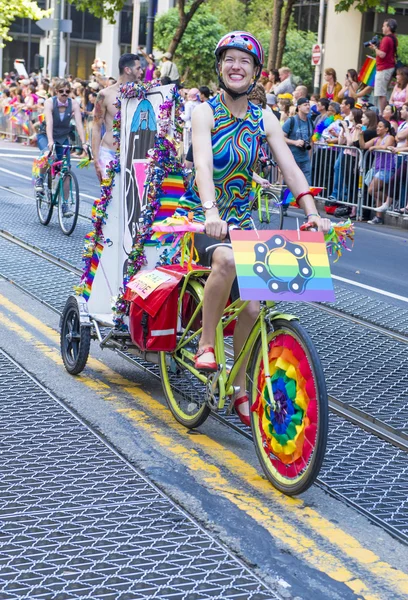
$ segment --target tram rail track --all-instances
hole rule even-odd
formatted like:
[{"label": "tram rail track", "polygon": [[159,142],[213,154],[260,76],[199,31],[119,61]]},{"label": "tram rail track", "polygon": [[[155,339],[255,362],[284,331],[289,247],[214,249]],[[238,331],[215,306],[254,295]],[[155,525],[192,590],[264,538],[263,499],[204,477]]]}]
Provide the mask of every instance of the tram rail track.
[{"label": "tram rail track", "polygon": [[[353,407],[348,403],[329,395],[329,409],[335,415],[398,449],[408,453],[408,436],[405,432],[393,427],[365,411]],[[0,238],[45,261],[76,276],[80,276],[82,272],[78,267],[46,250],[24,240],[4,229],[0,229]],[[400,532],[394,527],[367,511],[319,478],[317,484],[330,494],[335,497],[350,505],[404,543],[408,543],[408,535]],[[356,318],[331,308],[323,307],[324,312],[329,312],[337,317],[367,328],[398,342],[408,343],[408,336],[401,335],[380,326],[374,326],[362,319]],[[228,416],[218,413],[211,413],[212,417],[227,427],[235,431],[246,438],[252,440],[251,432],[242,426],[234,416]],[[117,354],[121,356],[138,368],[159,379],[158,371],[156,366],[131,357],[121,350],[116,349]],[[0,272],[1,276],[29,295],[47,306],[57,314],[61,314],[61,310],[47,302],[34,292],[20,284],[6,274]],[[232,347],[228,351],[232,356]],[[317,310],[322,308],[316,305]]]}]

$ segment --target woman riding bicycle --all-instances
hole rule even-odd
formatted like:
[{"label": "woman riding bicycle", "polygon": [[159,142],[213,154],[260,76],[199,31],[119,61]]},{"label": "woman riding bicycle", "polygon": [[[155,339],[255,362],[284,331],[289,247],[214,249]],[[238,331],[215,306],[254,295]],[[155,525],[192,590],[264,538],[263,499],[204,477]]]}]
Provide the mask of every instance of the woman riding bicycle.
[{"label": "woman riding bicycle", "polygon": [[[192,138],[194,151],[195,179],[180,203],[177,214],[193,210],[195,219],[205,221],[206,235],[195,236],[200,265],[211,266],[211,272],[206,282],[204,294],[202,332],[199,349],[195,358],[195,366],[198,370],[210,372],[217,370],[214,351],[215,330],[230,295],[234,301],[239,298],[233,252],[228,236],[228,228],[253,229],[249,201],[253,172],[262,142],[267,141],[290,189],[304,211],[308,222],[320,231],[329,231],[330,221],[319,216],[306,179],[296,164],[284,138],[279,122],[273,114],[249,102],[248,97],[260,75],[263,66],[264,52],[258,40],[249,33],[240,31],[227,34],[218,43],[215,51],[217,72],[222,93],[197,107],[192,116]],[[236,356],[243,346],[259,313],[259,302],[252,301],[240,315],[234,332],[234,351]],[[235,409],[244,424],[249,424],[249,404],[246,392],[246,363],[235,379],[239,388],[235,402]]]}]

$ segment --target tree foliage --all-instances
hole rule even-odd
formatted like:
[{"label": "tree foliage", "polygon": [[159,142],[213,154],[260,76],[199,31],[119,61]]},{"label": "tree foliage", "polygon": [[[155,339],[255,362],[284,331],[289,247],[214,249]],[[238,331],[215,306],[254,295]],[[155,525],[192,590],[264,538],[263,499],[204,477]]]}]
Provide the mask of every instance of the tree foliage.
[{"label": "tree foliage", "polygon": [[30,0],[13,0],[13,2],[9,2],[9,0],[0,0],[0,40],[9,41],[12,39],[9,34],[9,30],[12,23],[17,17],[28,18],[38,20],[44,17],[48,17],[50,12],[41,10],[35,2]]},{"label": "tree foliage", "polygon": [[97,0],[99,1],[91,0],[69,0],[70,3],[74,5],[76,9],[83,11],[87,11],[94,15],[94,16],[107,19],[111,23],[115,23],[116,13],[124,7],[126,0]]},{"label": "tree foliage", "polygon": [[371,9],[380,12],[385,12],[386,7],[385,6],[386,3],[382,0],[337,0],[335,7],[336,12],[341,12],[348,11],[352,8],[364,13]]},{"label": "tree foliage", "polygon": [[301,82],[310,89],[312,88],[314,69],[311,64],[311,53],[312,47],[316,42],[317,35],[310,31],[301,31],[293,29],[288,31],[286,38],[286,44],[283,56],[282,65],[290,67],[293,74],[295,82]]},{"label": "tree foliage", "polygon": [[[204,5],[193,17],[187,26],[175,53],[175,60],[183,77],[186,78],[188,85],[201,85],[215,79],[215,67],[214,50],[217,43],[225,31],[208,6]],[[155,46],[160,50],[164,51],[168,49],[178,25],[179,21],[178,9],[174,8],[157,18],[155,25]]]}]

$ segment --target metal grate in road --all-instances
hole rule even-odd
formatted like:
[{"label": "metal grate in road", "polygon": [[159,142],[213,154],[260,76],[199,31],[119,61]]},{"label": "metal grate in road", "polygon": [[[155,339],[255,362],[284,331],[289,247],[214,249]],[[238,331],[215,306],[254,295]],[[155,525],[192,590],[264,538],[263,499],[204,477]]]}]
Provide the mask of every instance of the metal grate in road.
[{"label": "metal grate in road", "polygon": [[407,453],[396,448],[334,415],[330,415],[330,424],[327,448],[325,458],[319,479],[376,519],[385,522],[408,541],[408,457]]},{"label": "metal grate in road", "polygon": [[82,268],[82,254],[84,237],[92,228],[91,222],[79,219],[72,235],[68,237],[63,234],[60,228],[56,209],[54,209],[52,220],[48,226],[44,226],[39,223],[34,200],[30,203],[24,202],[19,198],[17,204],[15,198],[11,197],[1,198],[0,205],[0,217],[1,229],[9,232],[23,240],[71,263],[74,267]]},{"label": "metal grate in road", "polygon": [[30,253],[18,246],[12,243],[0,238],[0,274],[11,280],[29,293],[34,295],[40,300],[48,304],[56,310],[62,312],[64,306],[67,298],[73,293],[73,286],[79,284],[79,279],[77,275],[68,272],[59,267],[48,262],[39,256]]},{"label": "metal grate in road", "polygon": [[0,438],[2,449],[2,462],[0,468],[0,597],[6,599],[64,599],[80,598],[114,600],[155,598],[163,600],[204,600],[208,599],[269,600],[277,597],[244,565],[204,531],[166,497],[108,447],[0,350]]}]

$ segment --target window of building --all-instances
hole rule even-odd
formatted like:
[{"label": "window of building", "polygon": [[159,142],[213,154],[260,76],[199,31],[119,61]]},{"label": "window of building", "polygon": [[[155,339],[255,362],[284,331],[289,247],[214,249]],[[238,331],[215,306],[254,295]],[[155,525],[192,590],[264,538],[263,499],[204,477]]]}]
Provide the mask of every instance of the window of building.
[{"label": "window of building", "polygon": [[69,73],[76,77],[86,80],[91,76],[91,66],[95,59],[96,48],[96,44],[89,44],[79,41],[71,41],[70,47],[69,66]]},{"label": "window of building", "polygon": [[300,0],[294,5],[293,18],[299,30],[318,32],[319,12],[319,1]]},{"label": "window of building", "polygon": [[[83,12],[78,10],[72,5],[66,7],[66,16],[67,14],[67,9],[70,9],[70,18],[72,21],[72,30],[71,39],[101,42],[101,33],[102,21],[100,18],[96,17],[88,12]],[[64,17],[68,19],[68,16]]]}]

